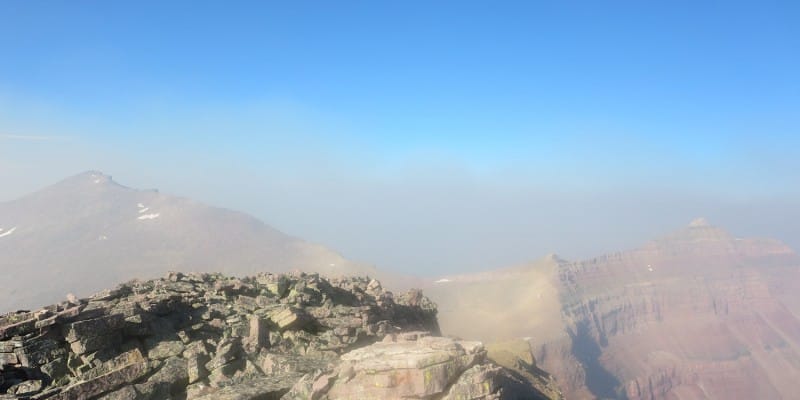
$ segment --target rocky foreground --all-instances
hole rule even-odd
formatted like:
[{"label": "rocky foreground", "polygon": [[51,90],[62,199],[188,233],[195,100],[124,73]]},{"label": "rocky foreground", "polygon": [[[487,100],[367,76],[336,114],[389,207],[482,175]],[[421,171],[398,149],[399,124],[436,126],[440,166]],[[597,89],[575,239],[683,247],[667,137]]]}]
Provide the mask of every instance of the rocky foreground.
[{"label": "rocky foreground", "polygon": [[395,297],[376,281],[365,278],[325,279],[315,274],[274,275],[266,274],[240,279],[214,274],[170,274],[161,280],[131,282],[82,300],[69,295],[67,301],[32,312],[18,312],[0,316],[0,399],[212,399],[216,400],[283,399],[542,399],[561,398],[550,377],[537,368],[526,343],[506,343],[485,347],[479,342],[462,341],[438,336],[437,307],[417,290]]}]

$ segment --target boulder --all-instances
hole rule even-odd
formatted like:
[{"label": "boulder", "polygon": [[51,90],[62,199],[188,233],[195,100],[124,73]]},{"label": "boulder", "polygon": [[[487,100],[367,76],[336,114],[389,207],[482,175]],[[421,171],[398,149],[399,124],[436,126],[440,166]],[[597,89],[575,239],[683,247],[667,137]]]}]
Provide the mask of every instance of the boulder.
[{"label": "boulder", "polygon": [[66,341],[73,342],[83,338],[106,335],[110,334],[114,331],[123,328],[125,320],[124,315],[110,315],[92,319],[80,321],[65,325],[63,329],[63,335]]},{"label": "boulder", "polygon": [[499,388],[498,375],[503,368],[493,365],[488,364],[486,365],[476,365],[465,371],[449,389],[442,400],[493,400],[502,398],[497,392]]},{"label": "boulder", "polygon": [[163,365],[147,379],[146,383],[157,388],[155,392],[164,393],[177,394],[184,390],[189,383],[189,377],[187,367],[187,361],[178,357],[173,357],[164,361]]},{"label": "boulder", "polygon": [[14,385],[9,388],[6,392],[20,396],[27,395],[31,395],[42,390],[43,384],[41,380],[27,380]]},{"label": "boulder", "polygon": [[485,352],[480,343],[457,341],[449,338],[424,336],[415,341],[404,337],[399,341],[389,340],[349,352],[341,357],[344,364],[341,368],[352,368],[350,379],[335,382],[328,393],[329,399],[363,399],[416,398],[432,398],[441,394],[466,370],[473,365],[484,360]]},{"label": "boulder", "polygon": [[178,340],[171,340],[167,341],[156,342],[152,348],[148,352],[148,357],[151,359],[165,359],[177,356],[182,354],[185,348],[184,344]]},{"label": "boulder", "polygon": [[275,312],[271,313],[269,317],[281,330],[298,329],[302,328],[307,323],[310,321],[309,316],[301,310],[296,308],[288,307]]}]

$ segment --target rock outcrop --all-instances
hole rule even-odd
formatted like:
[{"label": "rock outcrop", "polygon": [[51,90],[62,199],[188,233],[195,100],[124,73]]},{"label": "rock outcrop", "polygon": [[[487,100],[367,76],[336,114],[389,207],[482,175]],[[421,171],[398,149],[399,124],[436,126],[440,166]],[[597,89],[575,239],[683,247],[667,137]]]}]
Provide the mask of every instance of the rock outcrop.
[{"label": "rock outcrop", "polygon": [[216,274],[192,274],[172,273],[159,280],[130,282],[81,300],[69,295],[68,300],[33,312],[22,311],[0,316],[0,399],[93,399],[116,400],[139,399],[203,399],[226,400],[269,399],[389,399],[393,398],[452,399],[548,398],[533,383],[510,369],[491,363],[482,344],[439,337],[435,305],[415,289],[397,297],[370,278],[325,279],[316,274],[264,275],[239,279]]}]

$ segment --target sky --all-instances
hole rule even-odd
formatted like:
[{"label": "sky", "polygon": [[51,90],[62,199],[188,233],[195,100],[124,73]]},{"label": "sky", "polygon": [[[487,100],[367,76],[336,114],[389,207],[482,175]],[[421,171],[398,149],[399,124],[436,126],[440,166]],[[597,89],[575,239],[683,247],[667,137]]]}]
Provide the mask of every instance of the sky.
[{"label": "sky", "polygon": [[703,216],[739,235],[776,237],[800,249],[800,24],[798,2],[680,1],[367,2],[55,1],[5,1],[0,3],[0,200],[10,200],[85,170],[101,170],[129,187],[150,188],[249,213],[290,234],[327,245],[353,259],[385,268],[417,273],[449,273],[512,265],[555,252],[570,260],[633,247]]}]

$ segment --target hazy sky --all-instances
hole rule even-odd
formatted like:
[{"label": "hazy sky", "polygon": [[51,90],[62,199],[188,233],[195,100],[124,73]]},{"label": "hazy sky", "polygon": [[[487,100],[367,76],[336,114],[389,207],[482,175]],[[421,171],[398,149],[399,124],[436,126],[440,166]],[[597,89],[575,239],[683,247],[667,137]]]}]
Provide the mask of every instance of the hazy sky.
[{"label": "hazy sky", "polygon": [[0,4],[0,200],[8,200],[84,170],[100,169],[128,186],[151,188],[250,213],[291,234],[329,245],[353,259],[416,272],[446,272],[502,266],[555,252],[571,258],[631,247],[703,215],[738,234],[778,237],[800,248],[800,7],[797,2],[641,2],[427,2],[211,2],[5,1]]}]

